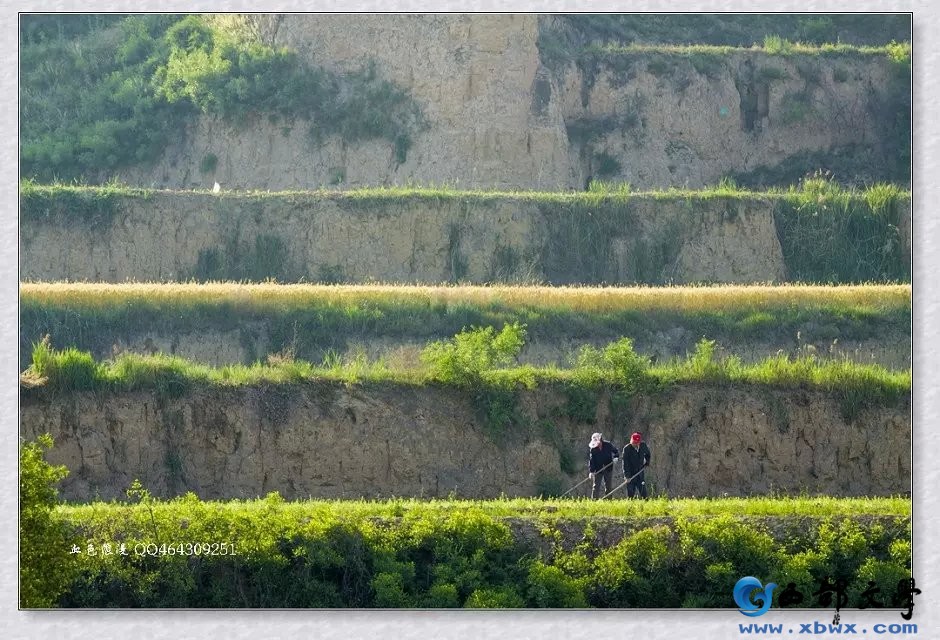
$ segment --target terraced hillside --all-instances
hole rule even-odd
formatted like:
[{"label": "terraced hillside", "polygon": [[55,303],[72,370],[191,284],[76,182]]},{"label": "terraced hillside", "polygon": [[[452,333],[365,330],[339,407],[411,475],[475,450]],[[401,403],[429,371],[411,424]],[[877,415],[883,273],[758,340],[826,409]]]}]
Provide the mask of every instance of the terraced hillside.
[{"label": "terraced hillside", "polygon": [[567,366],[585,344],[600,347],[625,335],[633,339],[636,350],[660,362],[691,353],[702,337],[716,341],[719,354],[733,354],[750,363],[780,353],[793,357],[811,355],[905,369],[911,366],[911,291],[909,286],[773,286],[634,288],[471,286],[428,287],[213,284],[158,285],[152,284],[22,284],[20,358],[22,369],[30,365],[32,345],[48,334],[56,345],[73,345],[101,360],[126,352],[171,354],[215,366],[252,363],[283,352],[313,363],[335,356],[348,361],[360,355],[400,368],[420,367],[419,354],[429,341],[449,338],[468,326],[502,326],[515,322],[526,324],[527,339],[520,355],[520,363]]},{"label": "terraced hillside", "polygon": [[[459,184],[470,188],[559,190],[583,188],[592,179],[623,179],[640,188],[703,187],[733,173],[746,184],[787,184],[818,168],[833,170],[846,183],[909,180],[910,46],[798,45],[756,34],[744,47],[615,44],[600,48],[569,21],[531,15],[337,16],[292,15],[173,20],[142,16],[81,35],[65,46],[34,36],[26,63],[25,175],[43,178],[78,175],[103,183],[115,175],[132,184],[176,189],[211,188],[214,182],[236,189],[310,189],[329,184],[355,187],[394,184]],[[81,125],[105,110],[107,126]],[[75,116],[60,130],[62,110]],[[56,100],[70,83],[76,95]],[[76,105],[84,103],[98,107],[89,115]],[[43,66],[51,54],[63,63]],[[415,55],[413,42],[422,42],[422,55]],[[103,93],[84,94],[97,86]]]},{"label": "terraced hillside", "polygon": [[[911,575],[912,357],[911,16],[591,15],[49,15],[21,20],[20,348],[21,604],[27,607],[729,607],[731,589],[742,574],[796,585],[808,595],[824,577],[845,578],[856,601],[871,580],[888,596]],[[588,440],[594,431],[621,447],[638,431],[653,452],[644,485],[652,500],[627,500],[622,488],[594,503],[586,468]],[[126,546],[130,555],[90,556],[83,549]]]},{"label": "terraced hillside", "polygon": [[441,283],[542,282],[553,284],[587,284],[725,282],[739,283],[799,281],[849,283],[909,280],[911,248],[910,195],[888,184],[861,191],[847,191],[820,177],[785,192],[752,193],[727,184],[701,192],[669,191],[649,194],[598,190],[584,194],[544,193],[501,194],[419,189],[343,192],[217,194],[23,185],[21,275],[25,280],[156,281],[275,279],[280,281]]}]

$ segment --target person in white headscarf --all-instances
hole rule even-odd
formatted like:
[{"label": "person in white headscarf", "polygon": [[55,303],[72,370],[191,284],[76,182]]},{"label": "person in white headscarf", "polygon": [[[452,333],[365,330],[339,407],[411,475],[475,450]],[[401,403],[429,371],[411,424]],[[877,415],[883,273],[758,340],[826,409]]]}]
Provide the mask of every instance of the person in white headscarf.
[{"label": "person in white headscarf", "polygon": [[601,497],[601,483],[604,483],[604,497],[613,490],[612,482],[614,463],[620,457],[617,447],[610,442],[603,440],[601,433],[594,433],[589,444],[589,477],[593,480],[592,493],[593,500]]}]

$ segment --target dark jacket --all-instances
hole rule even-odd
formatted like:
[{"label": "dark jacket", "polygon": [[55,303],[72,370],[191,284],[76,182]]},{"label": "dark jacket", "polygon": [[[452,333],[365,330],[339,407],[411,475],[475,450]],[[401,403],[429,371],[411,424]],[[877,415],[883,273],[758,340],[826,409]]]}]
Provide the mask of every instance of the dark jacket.
[{"label": "dark jacket", "polygon": [[641,442],[637,451],[630,443],[624,447],[622,455],[624,466],[624,473],[626,479],[638,473],[643,467],[648,466],[651,456],[651,452],[645,442]]},{"label": "dark jacket", "polygon": [[599,446],[589,450],[589,472],[596,472],[608,465],[615,459],[619,458],[618,448],[610,442],[602,440]]}]

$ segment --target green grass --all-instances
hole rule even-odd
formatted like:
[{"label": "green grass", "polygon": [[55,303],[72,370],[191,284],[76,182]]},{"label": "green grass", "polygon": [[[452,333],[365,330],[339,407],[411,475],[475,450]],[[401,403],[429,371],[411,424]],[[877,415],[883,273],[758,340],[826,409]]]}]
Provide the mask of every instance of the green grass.
[{"label": "green grass", "polygon": [[[75,577],[58,603],[62,606],[234,607],[548,607],[730,607],[728,592],[741,575],[758,575],[782,584],[792,581],[809,597],[815,580],[826,576],[847,578],[853,605],[870,578],[881,582],[887,594],[910,573],[910,502],[902,498],[841,500],[828,498],[649,501],[434,500],[284,502],[276,493],[257,501],[203,502],[191,494],[169,501],[153,500],[140,488],[133,490],[136,504],[102,503],[58,507],[55,511],[82,550],[112,544],[112,556],[60,555]],[[238,555],[191,555],[194,542],[234,545]],[[183,555],[136,556],[134,550],[145,544],[182,550]],[[114,555],[119,541],[125,544],[129,556]]]},{"label": "green grass", "polygon": [[[744,517],[834,518],[864,516],[911,517],[911,500],[905,497],[879,497],[841,498],[824,496],[804,497],[781,497],[766,496],[742,498],[652,498],[648,500],[612,500],[598,501],[580,497],[567,499],[503,498],[485,500],[396,498],[389,500],[333,500],[315,499],[277,502],[278,514],[288,520],[301,522],[305,519],[346,518],[352,520],[440,517],[456,513],[477,512],[488,517],[536,520],[614,518],[620,519],[713,517],[730,513]],[[61,504],[56,511],[71,520],[93,523],[98,527],[117,526],[123,516],[134,516],[140,510],[124,502],[96,502],[86,504]],[[271,501],[263,499],[199,501],[201,508],[217,514],[259,514],[271,509]],[[166,517],[181,505],[195,504],[191,498],[182,497],[169,500],[152,499],[152,505],[156,515]]]},{"label": "green grass", "polygon": [[879,46],[861,46],[839,43],[808,44],[790,41],[775,35],[765,36],[763,46],[754,45],[749,47],[744,47],[698,44],[671,45],[667,44],[641,44],[594,46],[586,49],[584,54],[613,56],[656,53],[683,56],[694,56],[698,54],[717,56],[727,56],[734,53],[743,52],[762,53],[773,56],[803,55],[808,56],[885,56],[894,62],[905,63],[910,62],[911,50],[910,42],[894,42]]},{"label": "green grass", "polygon": [[[103,186],[61,182],[41,183],[26,178],[20,182],[20,194],[24,209],[28,209],[32,200],[83,195],[88,198],[119,196],[129,198],[148,198],[156,194],[195,195],[210,195],[221,200],[237,200],[262,201],[272,199],[284,199],[292,201],[325,199],[358,203],[375,203],[381,205],[409,200],[431,202],[468,201],[490,202],[504,199],[542,203],[573,203],[596,204],[633,198],[659,200],[682,199],[696,201],[731,198],[744,199],[767,199],[774,200],[800,198],[805,190],[802,184],[758,189],[737,186],[726,178],[715,185],[694,189],[672,187],[667,189],[637,190],[627,184],[605,181],[593,181],[594,188],[584,191],[552,191],[477,189],[467,189],[448,184],[432,185],[407,184],[366,187],[344,190],[327,189],[270,191],[250,189],[213,194],[210,189],[175,190],[144,189],[113,182]],[[870,191],[891,188],[894,197],[901,200],[910,199],[910,190],[880,183],[859,188],[845,187],[834,181],[825,196],[864,200]]]},{"label": "green grass", "polygon": [[911,17],[906,14],[704,14],[636,14],[599,15],[583,14],[557,16],[582,41],[629,43],[633,42],[656,43],[695,43],[716,45],[745,46],[762,41],[769,35],[775,34],[792,41],[820,44],[838,41],[861,45],[879,45],[891,40],[911,40]]},{"label": "green grass", "polygon": [[[603,359],[587,354],[574,369],[523,367],[495,368],[480,365],[472,376],[446,375],[435,365],[441,355],[431,345],[425,367],[410,369],[390,369],[382,360],[371,362],[361,356],[345,361],[331,357],[320,366],[290,358],[274,359],[266,364],[236,365],[214,368],[164,354],[148,355],[125,353],[110,361],[95,362],[89,354],[72,348],[58,351],[45,342],[34,345],[33,362],[23,375],[23,385],[60,392],[151,389],[176,396],[199,385],[238,386],[308,382],[320,379],[348,382],[383,382],[412,385],[445,384],[467,387],[470,391],[536,387],[545,384],[571,384],[593,388],[604,385],[654,393],[677,384],[748,385],[767,387],[813,389],[842,395],[856,406],[894,406],[910,395],[911,371],[890,371],[877,365],[862,365],[846,361],[829,361],[807,356],[791,359],[780,355],[749,365],[733,357],[718,359],[713,356],[713,344],[705,341],[686,359],[653,366],[633,355],[632,346],[619,342],[609,347]],[[640,362],[628,367],[625,362]]]}]

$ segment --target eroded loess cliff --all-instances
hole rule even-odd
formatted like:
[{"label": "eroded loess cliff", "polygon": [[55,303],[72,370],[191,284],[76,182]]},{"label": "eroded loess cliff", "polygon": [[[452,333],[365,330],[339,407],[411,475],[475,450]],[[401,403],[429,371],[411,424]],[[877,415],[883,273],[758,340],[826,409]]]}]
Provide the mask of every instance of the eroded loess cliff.
[{"label": "eroded loess cliff", "polygon": [[910,490],[911,430],[909,402],[895,408],[854,408],[838,397],[816,392],[752,387],[681,386],[656,395],[638,395],[626,398],[598,397],[592,422],[571,418],[564,389],[544,387],[519,394],[517,409],[522,421],[497,433],[487,429],[472,395],[446,388],[379,384],[349,385],[321,381],[313,384],[198,389],[175,398],[148,392],[53,395],[41,388],[21,391],[21,436],[30,439],[48,431],[56,441],[49,459],[72,470],[61,490],[67,500],[118,497],[136,477],[156,495],[169,496],[191,491],[206,499],[246,498],[277,491],[286,497],[467,496],[534,495],[548,484],[564,489],[584,478],[586,445],[591,433],[598,430],[621,447],[634,430],[642,431],[654,454],[648,481],[654,491],[674,496],[751,495],[773,491],[850,496],[899,494]]},{"label": "eroded loess cliff", "polygon": [[529,15],[457,15],[343,16],[285,15],[252,17],[264,43],[297,51],[307,63],[342,73],[370,68],[410,94],[423,113],[423,123],[410,133],[407,148],[386,140],[354,142],[337,135],[315,143],[308,137],[309,121],[275,122],[261,116],[246,126],[214,117],[199,117],[173,142],[155,166],[120,171],[120,177],[132,184],[173,188],[211,187],[215,181],[228,188],[307,189],[329,184],[345,187],[396,184],[456,184],[462,187],[547,190],[582,189],[590,179],[626,180],[639,188],[679,186],[701,187],[729,174],[748,184],[786,184],[817,168],[833,169],[840,179],[861,183],[883,180],[907,182],[908,141],[893,124],[909,114],[909,72],[884,55],[849,53],[834,55],[798,53],[785,56],[744,49],[702,55],[661,50],[587,56],[577,51],[558,61],[542,50],[556,23],[552,18]]}]

